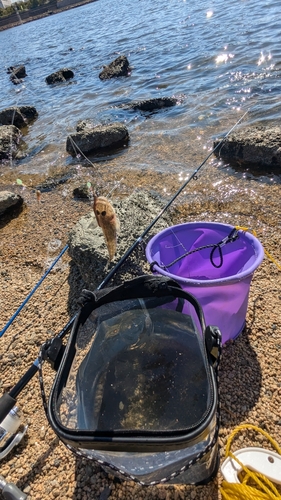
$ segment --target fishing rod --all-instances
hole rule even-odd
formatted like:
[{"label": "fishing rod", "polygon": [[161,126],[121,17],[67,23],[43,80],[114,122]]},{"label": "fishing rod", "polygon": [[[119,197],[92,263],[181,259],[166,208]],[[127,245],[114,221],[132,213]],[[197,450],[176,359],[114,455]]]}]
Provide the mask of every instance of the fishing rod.
[{"label": "fishing rod", "polygon": [[51,271],[58,261],[62,256],[68,248],[68,245],[66,245],[47,270],[24,300],[0,332],[0,339],[12,323],[35,292],[41,284]]},{"label": "fishing rod", "polygon": [[[231,133],[241,122],[249,112],[249,107],[245,112],[228,131],[214,148],[210,152],[202,162],[192,173],[171,198],[164,207],[120,259],[99,285],[96,290],[99,290],[105,287],[136,248],[141,243],[145,237],[188,184],[191,180],[195,179],[198,173],[218,148],[220,148],[226,139]],[[23,376],[11,390],[0,398],[0,423],[7,415],[16,403],[16,398],[23,389],[39,369],[40,360],[38,357]],[[73,316],[59,333],[53,339],[61,340],[64,338],[76,319],[78,313],[75,313]]]},{"label": "fishing rod", "polygon": [[[116,273],[142,240],[148,233],[161,217],[163,214],[185,188],[192,179],[194,179],[199,171],[213,154],[222,144],[227,137],[244,118],[249,111],[248,108],[241,117],[227,133],[212,151],[207,156],[199,166],[183,184],[169,201],[162,210],[150,224],[143,233],[133,244],[121,258],[116,265],[109,273],[97,288],[98,290],[104,287]],[[50,267],[38,282],[4,327],[0,332],[0,339],[21,311],[25,305],[52,269],[57,262],[68,248],[67,244],[55,260]],[[70,324],[68,328],[72,325],[75,319],[75,315],[70,321]],[[71,138],[73,145],[78,147]],[[83,156],[87,159],[85,155]]]},{"label": "fishing rod", "polygon": [[[252,106],[250,106],[240,118],[225,135],[217,145],[209,154],[201,164],[192,174],[187,180],[179,189],[155,219],[151,223],[144,232],[127,251],[97,289],[99,289],[106,285],[135,249],[141,241],[148,233],[182,191],[192,179],[196,177],[196,175],[199,171],[212,155],[223,143],[228,136],[244,118]],[[0,339],[11,325],[26,304],[47,276],[57,262],[68,248],[68,244],[65,247],[50,267],[34,287],[0,332]],[[95,166],[86,156],[75,142],[71,136],[70,138],[73,148],[77,150],[94,168]],[[14,122],[15,112],[15,108],[13,112],[12,123]],[[75,316],[70,325],[74,322]]]},{"label": "fishing rod", "polygon": [[[0,332],[0,339],[16,318],[26,304],[48,275],[69,247],[68,243],[62,250],[58,256],[55,259],[47,270],[24,300],[15,312],[11,317],[3,328]],[[114,187],[112,190],[115,189]]]}]

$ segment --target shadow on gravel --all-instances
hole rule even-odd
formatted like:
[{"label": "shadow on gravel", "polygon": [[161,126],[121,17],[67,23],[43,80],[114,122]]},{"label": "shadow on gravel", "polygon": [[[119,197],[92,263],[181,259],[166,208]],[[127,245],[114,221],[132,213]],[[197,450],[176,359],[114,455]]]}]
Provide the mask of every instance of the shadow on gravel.
[{"label": "shadow on gravel", "polygon": [[82,289],[87,287],[81,276],[80,272],[77,266],[72,259],[69,266],[69,274],[68,278],[69,288],[69,294],[68,299],[67,308],[70,318],[77,312],[78,308],[77,301],[81,294]]},{"label": "shadow on gravel", "polygon": [[9,209],[4,212],[4,213],[0,215],[0,229],[1,229],[5,226],[10,223],[12,219],[16,218],[21,214],[24,209],[25,205],[21,203],[23,202],[20,202],[18,203]]},{"label": "shadow on gravel", "polygon": [[216,478],[203,486],[194,486],[182,484],[170,484],[154,486],[143,486],[132,481],[124,481],[116,477],[111,474],[107,474],[104,470],[90,461],[77,458],[75,470],[76,486],[73,496],[73,500],[81,499],[88,500],[100,500],[115,499],[119,498],[123,500],[137,500],[141,499],[158,500],[160,499],[173,500],[196,498],[203,498],[215,500],[219,499],[218,484]]},{"label": "shadow on gravel", "polygon": [[[58,438],[56,436],[49,445],[47,450],[39,456],[37,460],[32,464],[32,466],[28,472],[22,476],[20,480],[15,485],[22,490],[31,485],[36,477],[40,477],[43,473],[43,469],[59,442]],[[17,458],[21,453],[24,454],[25,452],[25,447],[28,442],[29,436],[28,438],[28,432],[24,439],[17,448]],[[4,496],[5,499],[10,498],[14,498],[13,496],[9,497]],[[6,464],[4,460],[1,464],[2,465]],[[10,459],[9,455],[6,460],[9,461]],[[0,499],[2,500],[2,496],[0,492]],[[23,496],[19,497],[23,499]],[[50,487],[51,492],[52,487]]]},{"label": "shadow on gravel", "polygon": [[[72,498],[75,500],[78,498],[92,499],[99,500],[106,500],[111,497],[112,490],[116,488],[121,482],[121,480],[108,475],[102,468],[94,464],[93,462],[77,458],[75,466],[76,487]],[[124,495],[122,498],[126,498]],[[130,497],[134,499],[134,496]]]},{"label": "shadow on gravel", "polygon": [[262,379],[262,374],[260,365],[256,355],[250,343],[249,338],[251,331],[251,325],[247,325],[237,339],[224,347],[220,367],[220,380],[219,384],[221,407],[221,425],[225,427],[230,427],[239,424],[246,419],[250,411],[256,404],[259,398],[260,394]]},{"label": "shadow on gravel", "polygon": [[[254,164],[242,164],[234,160],[228,161],[220,157],[217,166],[218,170],[222,171],[226,169],[232,175],[237,178],[242,179],[241,178],[258,182],[262,182],[266,184],[272,185],[273,182],[277,184],[281,183],[280,167],[278,165],[276,168],[262,167],[258,165]],[[222,161],[222,164],[219,162]]]}]

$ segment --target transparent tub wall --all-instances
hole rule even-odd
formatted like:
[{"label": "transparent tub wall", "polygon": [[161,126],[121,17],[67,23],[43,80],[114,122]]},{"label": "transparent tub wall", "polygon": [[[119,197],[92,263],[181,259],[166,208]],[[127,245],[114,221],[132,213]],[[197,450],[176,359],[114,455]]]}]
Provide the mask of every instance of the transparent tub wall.
[{"label": "transparent tub wall", "polygon": [[[216,426],[216,417],[215,415],[208,428],[205,429],[204,433],[194,445],[179,450],[164,452],[146,453],[105,452],[94,450],[81,449],[82,453],[92,459],[102,461],[114,467],[113,469],[102,466],[106,471],[111,473],[120,478],[124,479],[124,474],[116,472],[115,468],[136,479],[142,483],[149,485],[152,482],[158,482],[170,476],[184,467],[200,453],[204,452],[213,439]],[[216,473],[218,454],[218,444],[216,442],[209,452],[204,455],[200,460],[178,476],[169,480],[168,484],[180,483],[185,484],[195,484],[207,481]]]},{"label": "transparent tub wall", "polygon": [[[75,353],[66,383],[61,392],[58,402],[59,419],[64,426],[70,429],[87,429],[78,418],[79,412],[79,399],[77,391],[77,383],[79,370],[83,362],[89,353],[96,340],[97,330],[101,328],[102,323],[96,315],[94,311],[84,323],[77,336],[75,348]],[[116,337],[116,352],[120,349],[130,345],[135,346],[141,335],[142,329],[138,328],[135,332],[131,333],[131,328],[128,335],[123,333],[120,324],[118,329],[114,328],[104,328],[105,332],[105,336],[97,348],[99,348],[96,362],[105,369],[108,367],[109,359],[109,355],[112,349],[113,341]],[[186,330],[185,335],[188,340],[189,328],[192,332],[197,329],[198,334],[202,339],[202,329],[197,319],[194,307],[185,300],[182,306],[184,310],[186,325]],[[97,390],[93,402],[93,413],[98,415],[103,398],[103,389]],[[159,307],[160,314],[167,309],[174,311],[176,303],[172,302]],[[85,401],[91,397],[84,386]],[[140,417],[140,407],[136,403],[136,412]],[[123,301],[123,306],[126,311],[129,301]],[[202,357],[204,356],[203,347],[200,342],[198,347],[202,352]],[[145,394],[145,387],[142,385],[139,391]],[[109,307],[107,305],[100,308],[106,310],[107,316]],[[139,396],[135,401],[139,401]],[[148,413],[151,409],[152,408],[148,408]],[[135,390],[139,388],[136,385]],[[113,309],[113,304],[110,305]],[[118,304],[119,308],[122,305]]]},{"label": "transparent tub wall", "polygon": [[[170,478],[170,476],[185,468],[192,460],[205,451],[212,442],[217,424],[217,418],[215,414],[209,424],[195,440],[189,442],[188,447],[171,451],[150,453],[116,452],[81,449],[84,456],[97,461],[106,470],[122,479],[133,478],[143,484],[148,485],[153,482],[159,482],[167,479],[167,483],[177,483],[190,484],[207,482],[216,472],[218,453],[217,443],[196,463],[176,477]],[[85,428],[79,418],[79,400],[77,392],[77,374],[83,361],[97,340],[96,332],[100,325],[100,317],[92,313],[86,321],[76,337],[75,354],[66,384],[61,393],[58,403],[58,410],[61,423],[70,429],[81,429]],[[107,359],[113,344],[111,339],[118,338],[117,349],[123,348],[122,343],[132,342],[131,334],[128,336],[123,333],[120,337],[119,329],[115,327],[111,330],[106,328],[105,332],[109,337],[109,344],[104,341],[99,347],[104,347],[100,352],[97,362],[106,368]],[[189,338],[189,331],[188,324],[193,333],[196,319],[192,304],[185,303],[183,307],[185,312],[187,325],[185,335]],[[97,412],[97,406],[103,398],[98,391],[93,401],[93,411]],[[160,309],[162,317],[166,307],[170,308],[174,311],[175,305],[171,303]],[[176,409],[176,416],[184,410],[179,404]],[[202,340],[202,331],[198,324],[198,336]],[[199,350],[204,349],[200,341],[198,345]],[[110,316],[108,308],[105,308],[106,316]],[[85,404],[89,394],[85,392]],[[113,310],[112,316],[114,317],[114,305],[110,304]],[[187,407],[186,416],[191,407]],[[137,328],[134,335],[139,335]],[[125,310],[128,308],[123,304]],[[105,462],[104,466],[101,462]]]}]

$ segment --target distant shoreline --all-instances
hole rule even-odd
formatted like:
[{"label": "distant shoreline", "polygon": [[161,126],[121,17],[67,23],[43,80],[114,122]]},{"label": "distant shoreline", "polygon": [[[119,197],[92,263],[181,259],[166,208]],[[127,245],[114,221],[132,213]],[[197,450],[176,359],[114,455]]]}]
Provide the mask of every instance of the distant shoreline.
[{"label": "distant shoreline", "polygon": [[53,5],[50,6],[50,10],[46,10],[45,12],[41,12],[36,14],[36,9],[34,9],[34,16],[32,10],[29,11],[29,16],[25,18],[21,18],[18,13],[19,20],[17,21],[12,20],[11,18],[17,15],[16,13],[11,15],[12,16],[7,16],[7,23],[2,25],[1,26],[1,22],[5,21],[5,18],[0,18],[0,31],[2,31],[33,21],[46,17],[60,13],[64,11],[79,7],[96,1],[97,0],[81,0],[76,2],[71,3],[63,7],[56,7],[52,10]]}]

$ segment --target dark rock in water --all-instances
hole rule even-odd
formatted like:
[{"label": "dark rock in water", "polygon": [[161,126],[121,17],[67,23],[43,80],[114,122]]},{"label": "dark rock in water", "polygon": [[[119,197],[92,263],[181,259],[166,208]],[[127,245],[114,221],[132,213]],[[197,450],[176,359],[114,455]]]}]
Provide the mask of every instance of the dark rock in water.
[{"label": "dark rock in water", "polygon": [[12,208],[20,207],[23,203],[23,198],[19,195],[12,192],[6,191],[0,191],[0,215]]},{"label": "dark rock in water", "polygon": [[[93,290],[99,285],[100,277],[106,275],[109,270],[105,269],[108,262],[108,252],[102,230],[97,224],[93,210],[89,214],[81,218],[71,232],[69,236],[69,251],[70,255],[78,267],[81,275],[88,287]],[[141,236],[148,226],[159,214],[164,205],[164,201],[158,196],[152,193],[141,190],[136,190],[127,198],[120,201],[112,201],[113,206],[120,221],[120,231],[117,238],[117,248],[116,255],[113,261],[109,266],[114,266],[137,239]],[[122,276],[118,275],[114,278],[115,284],[119,284],[124,278],[129,279],[138,276],[142,273],[149,272],[149,266],[147,263],[144,251],[141,245],[135,251],[134,257],[126,259],[122,266]],[[148,233],[152,236],[173,223],[168,214],[163,214],[155,227]]]},{"label": "dark rock in water", "polygon": [[108,65],[103,67],[103,69],[99,75],[99,78],[102,80],[111,79],[109,78],[124,76],[128,76],[130,72],[129,62],[126,56],[122,55],[124,56],[120,56],[113,61]]},{"label": "dark rock in water", "polygon": [[17,67],[10,66],[12,67],[8,68],[7,72],[11,74],[10,79],[14,84],[18,84],[22,82],[22,79],[26,77],[27,76],[26,72],[25,67],[24,65],[21,65]]},{"label": "dark rock in water", "polygon": [[12,108],[7,108],[1,111],[0,114],[0,124],[3,125],[14,125],[19,128],[21,128],[27,125],[26,121],[23,115],[18,107],[10,107]]},{"label": "dark rock in water", "polygon": [[7,73],[10,74],[18,74],[16,75],[20,78],[24,78],[26,75],[27,77],[25,67],[24,65],[19,65],[21,66],[11,66],[7,68]]},{"label": "dark rock in water", "polygon": [[0,112],[0,125],[14,125],[19,128],[23,128],[30,122],[37,118],[38,114],[36,108],[31,106],[22,106],[18,107],[13,107],[7,108],[1,111]]},{"label": "dark rock in water", "polygon": [[[220,148],[215,151],[215,155],[222,158],[234,163],[247,166],[254,165],[261,167],[269,167],[281,173],[281,127],[277,126],[269,127],[257,126],[255,127],[250,127],[239,130],[228,136]],[[213,143],[215,148],[220,141],[217,140]]]},{"label": "dark rock in water", "polygon": [[53,73],[48,76],[47,76],[45,80],[47,84],[52,84],[57,83],[64,82],[74,77],[74,75],[73,71],[67,68],[63,68]]},{"label": "dark rock in water", "polygon": [[101,125],[97,126],[91,130],[84,129],[80,132],[75,133],[67,137],[66,147],[66,151],[74,157],[81,152],[86,154],[92,152],[97,152],[103,150],[108,149],[122,145],[127,144],[129,137],[128,129],[122,124],[116,123],[105,125]]},{"label": "dark rock in water", "polygon": [[165,97],[163,98],[154,98],[146,100],[139,101],[133,102],[127,105],[122,105],[122,107],[126,107],[128,109],[138,110],[145,111],[152,111],[161,109],[167,107],[175,106],[177,103],[177,99],[172,97]]},{"label": "dark rock in water", "polygon": [[12,125],[4,125],[0,127],[0,160],[8,160],[15,157],[20,143],[21,137],[21,132],[16,126]]},{"label": "dark rock in water", "polygon": [[33,121],[38,118],[38,113],[35,107],[26,105],[24,106],[19,106],[19,109],[21,113],[24,117],[27,123],[29,123]]}]

